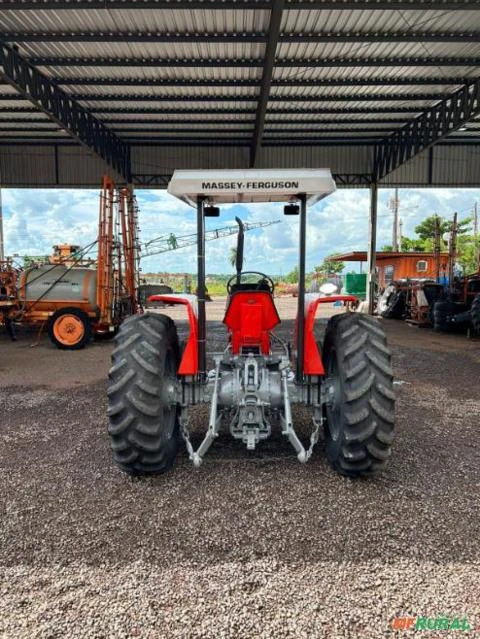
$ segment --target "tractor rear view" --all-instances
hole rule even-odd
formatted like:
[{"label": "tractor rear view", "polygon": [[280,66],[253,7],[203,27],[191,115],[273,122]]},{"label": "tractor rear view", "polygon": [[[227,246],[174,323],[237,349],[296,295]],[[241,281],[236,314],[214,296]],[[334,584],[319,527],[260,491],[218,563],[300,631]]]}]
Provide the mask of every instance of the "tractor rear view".
[{"label": "tractor rear view", "polygon": [[[394,432],[394,393],[391,357],[381,325],[371,317],[349,312],[336,315],[329,319],[322,344],[317,342],[314,330],[319,305],[336,301],[357,302],[352,295],[305,294],[306,215],[308,202],[312,204],[336,189],[329,170],[253,171],[176,171],[169,185],[169,192],[196,207],[198,239],[198,299],[189,295],[157,295],[154,300],[185,306],[191,331],[184,347],[180,348],[175,324],[169,317],[154,312],[130,317],[121,325],[112,359],[108,389],[109,432],[114,459],[123,471],[133,475],[165,471],[173,465],[180,440],[184,440],[191,461],[198,467],[223,428],[252,451],[278,429],[291,444],[300,462],[308,462],[319,437],[320,429],[324,429],[327,458],[337,472],[352,477],[371,474],[383,468],[390,456]],[[244,226],[239,219],[236,273],[227,284],[228,299],[224,320],[226,331],[225,349],[209,355],[213,368],[207,369],[205,299],[205,217],[219,214],[218,204],[230,202],[261,202],[285,201],[285,214],[299,216],[299,284],[296,326],[293,349],[274,332],[280,321],[273,297],[274,285],[268,273],[243,271]],[[198,447],[194,448],[190,435],[190,410],[192,406],[209,403],[209,418],[205,434]],[[302,441],[295,429],[292,408],[296,404],[307,406],[311,413],[311,433],[308,441]]]}]

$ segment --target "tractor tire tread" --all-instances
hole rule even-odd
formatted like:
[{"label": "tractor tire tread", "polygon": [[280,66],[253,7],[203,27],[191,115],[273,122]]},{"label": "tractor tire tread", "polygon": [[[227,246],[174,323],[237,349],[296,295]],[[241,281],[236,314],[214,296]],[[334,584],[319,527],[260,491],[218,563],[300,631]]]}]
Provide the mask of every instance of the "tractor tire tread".
[{"label": "tractor tire tread", "polygon": [[480,334],[480,294],[477,294],[474,299],[471,306],[471,320],[472,326],[474,330],[477,334]]},{"label": "tractor tire tread", "polygon": [[169,357],[174,358],[174,369],[178,370],[178,339],[175,325],[171,319],[162,315],[149,313],[130,317],[122,324],[115,339],[116,345],[113,352],[107,392],[108,400],[109,433],[114,461],[127,473],[133,475],[164,472],[172,466],[177,453],[179,434],[177,408],[166,406],[163,392],[165,363]]},{"label": "tractor tire tread", "polygon": [[327,327],[324,345],[325,360],[327,364],[331,352],[334,357],[336,352],[338,373],[342,378],[342,390],[343,420],[338,441],[333,439],[326,422],[325,431],[327,457],[336,471],[349,477],[367,476],[384,467],[387,460],[391,455],[391,448],[394,437],[394,419],[395,397],[390,351],[387,345],[385,334],[378,320],[357,314],[345,313],[332,317]]}]

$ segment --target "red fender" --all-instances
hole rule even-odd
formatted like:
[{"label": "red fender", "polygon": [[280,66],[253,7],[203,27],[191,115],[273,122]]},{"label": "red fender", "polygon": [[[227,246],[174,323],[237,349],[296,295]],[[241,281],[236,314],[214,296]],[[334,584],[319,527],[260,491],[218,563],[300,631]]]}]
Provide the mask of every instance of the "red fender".
[{"label": "red fender", "polygon": [[155,301],[173,305],[185,305],[187,308],[187,314],[190,327],[190,331],[178,371],[178,375],[196,375],[198,372],[198,322],[196,308],[196,297],[192,295],[161,294],[148,297],[149,302]]},{"label": "red fender", "polygon": [[308,294],[305,297],[304,343],[304,375],[324,375],[325,371],[320,353],[315,339],[314,332],[315,317],[319,304],[326,303],[332,303],[337,301],[350,302],[357,302],[356,296],[346,295],[331,296],[325,297],[320,295]]}]

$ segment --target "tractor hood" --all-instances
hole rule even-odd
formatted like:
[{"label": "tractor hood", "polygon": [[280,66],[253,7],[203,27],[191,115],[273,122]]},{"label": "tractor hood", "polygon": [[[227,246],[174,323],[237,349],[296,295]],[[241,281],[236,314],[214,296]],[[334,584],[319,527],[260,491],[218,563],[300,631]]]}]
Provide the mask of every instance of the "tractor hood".
[{"label": "tractor hood", "polygon": [[252,169],[250,170],[176,170],[171,179],[168,186],[169,193],[193,206],[197,204],[198,198],[204,198],[212,204],[233,203],[278,202],[288,202],[296,199],[304,193],[307,197],[307,204],[312,204],[335,191],[335,183],[329,169],[270,169],[260,170]]}]

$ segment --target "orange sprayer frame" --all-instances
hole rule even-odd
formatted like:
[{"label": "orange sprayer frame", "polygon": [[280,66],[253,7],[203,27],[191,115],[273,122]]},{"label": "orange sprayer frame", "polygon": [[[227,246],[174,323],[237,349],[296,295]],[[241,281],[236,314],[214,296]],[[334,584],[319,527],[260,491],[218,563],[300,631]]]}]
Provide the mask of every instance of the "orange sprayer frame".
[{"label": "orange sprayer frame", "polygon": [[112,180],[108,176],[104,176],[103,180],[102,191],[100,195],[100,204],[98,238],[97,285],[97,290],[96,297],[99,310],[99,325],[112,326],[113,304],[113,265],[112,261],[113,227],[113,215],[115,186]]},{"label": "orange sprayer frame", "polygon": [[124,287],[126,294],[130,299],[133,312],[137,312],[137,294],[136,271],[137,251],[136,222],[136,209],[134,197],[130,189],[126,188],[122,188],[119,193],[119,209],[123,242],[123,263]]}]

